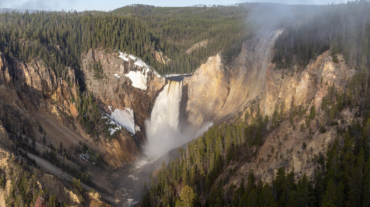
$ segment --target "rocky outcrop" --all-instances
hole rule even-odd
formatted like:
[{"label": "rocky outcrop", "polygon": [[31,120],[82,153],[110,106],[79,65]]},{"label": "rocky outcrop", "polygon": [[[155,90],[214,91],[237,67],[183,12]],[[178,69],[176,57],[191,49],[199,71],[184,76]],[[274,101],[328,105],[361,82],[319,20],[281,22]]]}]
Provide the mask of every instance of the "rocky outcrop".
[{"label": "rocky outcrop", "polygon": [[187,102],[185,107],[186,119],[194,127],[199,128],[205,123],[213,121],[219,111],[223,108],[225,101],[229,94],[230,89],[229,86],[229,81],[228,72],[224,64],[223,64],[221,55],[217,54],[216,56],[209,58],[207,62],[200,67],[191,77],[185,77],[183,81],[183,87],[185,91]]},{"label": "rocky outcrop", "polygon": [[258,39],[252,39],[245,42],[243,44],[241,52],[234,62],[230,71],[230,92],[225,102],[225,104],[222,110],[218,115],[218,119],[221,120],[231,116],[235,116],[235,113],[241,110],[250,102],[262,94],[266,88],[267,78],[267,72],[269,69],[272,56],[271,52],[276,39],[282,32],[282,30],[272,32],[268,33]]},{"label": "rocky outcrop", "polygon": [[35,174],[38,180],[40,188],[45,189],[45,188],[49,190],[50,192],[51,193],[56,195],[58,197],[56,197],[59,202],[64,202],[68,205],[73,206],[83,206],[82,204],[84,201],[82,197],[77,195],[71,191],[65,188],[65,187],[61,181],[59,180],[54,176],[47,174],[35,169]]},{"label": "rocky outcrop", "polygon": [[155,58],[155,60],[161,63],[166,64],[170,61],[170,59],[164,55],[162,51],[155,51],[152,53],[154,58]]},{"label": "rocky outcrop", "polygon": [[333,85],[338,89],[342,91],[347,87],[350,80],[356,71],[347,67],[341,55],[338,56],[339,60],[339,63],[333,63],[329,50],[310,62],[303,70],[299,70],[297,65],[291,70],[278,70],[271,64],[268,70],[266,86],[260,106],[265,113],[271,117],[275,109],[275,105],[284,106],[284,112],[285,112],[291,109],[295,106],[304,106],[306,107],[312,103],[318,109],[321,105],[322,99],[326,94],[328,87]]},{"label": "rocky outcrop", "polygon": [[267,34],[262,37],[249,40],[243,43],[242,50],[229,69],[223,63],[222,58],[219,54],[211,58],[197,70],[191,78],[185,78],[183,83],[188,85],[187,89],[188,99],[186,106],[186,111],[187,121],[197,127],[199,127],[208,122],[216,122],[231,119],[244,110],[248,103],[262,95],[266,87],[267,80],[267,73],[272,57],[271,51],[273,47],[276,38],[283,32],[279,30]]},{"label": "rocky outcrop", "polygon": [[[103,104],[103,106],[112,106],[112,110],[128,108],[133,109],[135,124],[141,128],[135,134],[142,144],[145,139],[145,120],[148,119],[156,97],[159,91],[165,84],[165,79],[160,76],[152,69],[136,57],[122,53],[107,53],[102,50],[90,50],[82,59],[83,69],[85,76],[85,83],[88,90],[93,93],[95,97],[99,99]],[[91,63],[100,63],[104,72],[104,78],[95,78],[95,71],[91,67]],[[105,108],[106,113],[110,113],[109,109]]]}]

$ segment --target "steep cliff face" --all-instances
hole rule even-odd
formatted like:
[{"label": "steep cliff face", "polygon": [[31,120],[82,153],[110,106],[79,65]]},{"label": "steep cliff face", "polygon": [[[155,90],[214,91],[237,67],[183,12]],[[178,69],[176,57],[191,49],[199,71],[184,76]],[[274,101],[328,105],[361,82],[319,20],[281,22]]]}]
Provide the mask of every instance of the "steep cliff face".
[{"label": "steep cliff face", "polygon": [[[1,97],[0,104],[0,114],[2,119],[6,121],[4,125],[9,128],[12,124],[12,131],[23,131],[22,128],[25,128],[27,133],[34,138],[34,133],[33,129],[39,126],[37,118],[33,114],[40,111],[52,114],[61,122],[66,120],[73,115],[75,108],[71,101],[71,97],[75,92],[75,80],[74,72],[70,69],[66,69],[69,79],[65,80],[57,79],[55,73],[49,68],[47,68],[42,60],[34,60],[26,65],[16,59],[10,66],[0,54],[0,73],[0,93]],[[68,120],[64,123],[68,125]]]},{"label": "steep cliff face", "polygon": [[[243,164],[239,169],[240,174],[244,175],[253,170],[257,177],[266,182],[271,182],[275,175],[278,168],[283,167],[288,170],[294,172],[297,178],[305,174],[311,177],[319,164],[313,161],[318,158],[320,153],[325,154],[328,147],[334,140],[337,136],[337,128],[345,129],[351,123],[355,120],[355,112],[348,109],[343,110],[340,115],[342,117],[337,126],[329,126],[323,134],[319,129],[325,119],[325,112],[321,110],[321,104],[323,99],[329,91],[329,87],[334,86],[337,91],[344,91],[347,87],[351,78],[356,72],[355,70],[347,67],[341,55],[338,56],[339,63],[334,63],[328,50],[312,61],[305,68],[300,70],[295,66],[293,71],[285,72],[283,76],[283,70],[277,70],[271,63],[267,73],[267,78],[266,87],[260,100],[257,104],[266,115],[272,116],[276,107],[283,107],[285,119],[289,116],[288,112],[300,106],[304,109],[308,109],[315,105],[317,115],[315,119],[309,122],[306,121],[310,113],[309,109],[304,116],[300,117],[293,117],[294,126],[286,120],[267,136],[265,141],[261,148],[257,151],[256,156],[250,163]],[[236,177],[229,182],[236,184],[241,180]]]},{"label": "steep cliff face", "polygon": [[205,123],[213,121],[217,114],[223,107],[230,91],[228,72],[225,66],[222,62],[221,55],[217,55],[209,58],[207,62],[200,67],[191,77],[185,77],[183,81],[186,96],[185,99],[187,99],[186,106],[184,106],[187,120],[194,127],[199,128]]},{"label": "steep cliff face", "polygon": [[225,102],[225,105],[218,116],[219,119],[223,119],[242,109],[247,105],[247,103],[261,95],[265,91],[267,80],[267,73],[272,57],[271,51],[274,45],[275,39],[282,33],[282,29],[277,31],[271,32],[266,34],[258,39],[249,40],[243,43],[242,50],[234,62],[230,71],[230,93]]},{"label": "steep cliff face", "polygon": [[346,87],[351,77],[355,74],[355,70],[350,70],[343,61],[343,57],[339,56],[340,62],[337,64],[333,63],[329,51],[325,52],[316,59],[311,61],[309,65],[303,69],[295,65],[292,70],[278,70],[271,62],[273,54],[273,48],[275,40],[282,33],[282,29],[266,34],[262,37],[246,41],[243,44],[242,50],[229,69],[224,65],[220,55],[213,56],[195,72],[193,76],[184,78],[184,89],[187,93],[186,114],[188,122],[198,127],[209,121],[217,121],[228,120],[244,113],[247,107],[251,104],[257,102],[260,106],[263,113],[271,117],[274,111],[276,103],[280,108],[283,102],[284,112],[288,111],[294,106],[308,105],[313,98],[315,98],[315,107],[319,106],[327,88],[333,84],[337,87],[341,88]]},{"label": "steep cliff face", "polygon": [[193,124],[194,127],[199,127],[208,122],[220,121],[235,117],[240,112],[244,111],[248,103],[262,95],[266,87],[267,81],[267,73],[272,57],[271,51],[276,38],[281,34],[282,30],[278,30],[267,34],[259,38],[249,40],[243,43],[242,50],[234,62],[230,67],[225,66],[220,55],[212,57],[196,71],[192,77],[184,79],[184,84],[189,85],[184,88],[188,94],[188,100],[186,106],[186,114],[188,122]]},{"label": "steep cliff face", "polygon": [[279,104],[279,107],[284,106],[284,112],[285,112],[291,109],[295,106],[306,106],[314,104],[316,108],[320,108],[322,99],[326,94],[328,87],[333,85],[337,88],[342,91],[347,87],[351,77],[357,72],[354,70],[347,67],[341,55],[338,55],[339,63],[333,63],[329,50],[313,60],[303,69],[298,70],[298,66],[293,67],[293,70],[278,70],[271,64],[267,72],[267,83],[260,106],[261,108],[267,115],[272,116],[275,108],[275,104]]}]

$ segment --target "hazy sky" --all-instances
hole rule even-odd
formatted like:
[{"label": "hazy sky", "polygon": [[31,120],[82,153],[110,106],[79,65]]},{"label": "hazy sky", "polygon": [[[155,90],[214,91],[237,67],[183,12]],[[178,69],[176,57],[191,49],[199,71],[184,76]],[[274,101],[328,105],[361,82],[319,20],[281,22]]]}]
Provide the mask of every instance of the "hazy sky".
[{"label": "hazy sky", "polygon": [[247,2],[272,2],[276,3],[297,4],[318,4],[339,3],[344,3],[348,0],[243,0],[189,0],[185,1],[167,0],[99,0],[0,0],[0,8],[28,9],[41,10],[75,10],[79,11],[90,10],[102,10],[106,11],[113,10],[117,8],[132,4],[145,4],[157,6],[189,6],[197,4],[204,4],[208,5],[213,4],[220,4],[224,5],[231,4]]}]

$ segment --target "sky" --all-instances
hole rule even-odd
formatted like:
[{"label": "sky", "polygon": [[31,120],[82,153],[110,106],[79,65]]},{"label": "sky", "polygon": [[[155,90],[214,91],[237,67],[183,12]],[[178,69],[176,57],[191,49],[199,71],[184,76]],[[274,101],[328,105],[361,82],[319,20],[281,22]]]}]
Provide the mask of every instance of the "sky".
[{"label": "sky", "polygon": [[274,3],[297,4],[317,4],[340,3],[344,3],[348,0],[189,0],[185,1],[163,0],[0,0],[0,8],[26,9],[35,10],[56,10],[58,11],[63,10],[67,11],[74,10],[80,11],[89,10],[95,10],[108,11],[128,5],[135,4],[144,4],[158,6],[174,6],[178,7],[183,6],[189,6],[201,4],[210,5],[216,4],[217,5],[225,5],[248,2],[269,2]]}]

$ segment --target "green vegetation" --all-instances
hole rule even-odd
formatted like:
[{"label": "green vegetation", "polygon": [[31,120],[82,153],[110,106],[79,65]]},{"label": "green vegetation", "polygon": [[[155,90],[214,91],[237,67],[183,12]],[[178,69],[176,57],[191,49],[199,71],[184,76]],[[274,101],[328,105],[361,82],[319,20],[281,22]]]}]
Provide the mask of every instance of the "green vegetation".
[{"label": "green vegetation", "polygon": [[110,123],[108,117],[103,118],[103,112],[98,108],[99,101],[95,99],[95,97],[91,94],[86,91],[81,94],[79,90],[77,90],[77,96],[75,104],[77,109],[79,113],[78,119],[85,130],[89,134],[96,140],[106,138],[110,141],[112,139],[117,137],[122,130],[117,130],[114,134],[110,134],[109,128],[113,128],[117,127]]},{"label": "green vegetation", "polygon": [[[96,62],[95,61],[92,67],[94,72],[94,78],[97,79],[103,79],[105,76],[102,66],[100,61]],[[90,69],[91,71],[91,67],[90,65]]]},{"label": "green vegetation", "polygon": [[[122,15],[127,9],[140,10],[140,5],[120,9],[112,13],[42,12],[30,14],[26,13],[22,14],[13,12],[0,14],[0,50],[10,62],[17,59],[27,63],[34,59],[42,59],[47,67],[52,68],[58,76],[67,79],[65,69],[69,67],[75,70],[80,86],[84,89],[83,80],[81,72],[81,56],[86,53],[89,49],[102,48],[112,51],[121,50],[139,57],[162,74],[173,73],[189,73],[194,71],[210,56],[221,52],[230,60],[239,52],[243,41],[251,37],[252,31],[245,22],[249,10],[245,6],[215,7],[162,8],[153,8],[154,12],[147,13],[138,11],[128,15]],[[157,62],[153,56],[153,51],[161,51],[172,60],[167,64]],[[207,39],[209,40],[207,47],[195,50],[190,54],[186,54],[186,50],[196,43]],[[94,64],[95,78],[102,78],[101,71]]]}]

